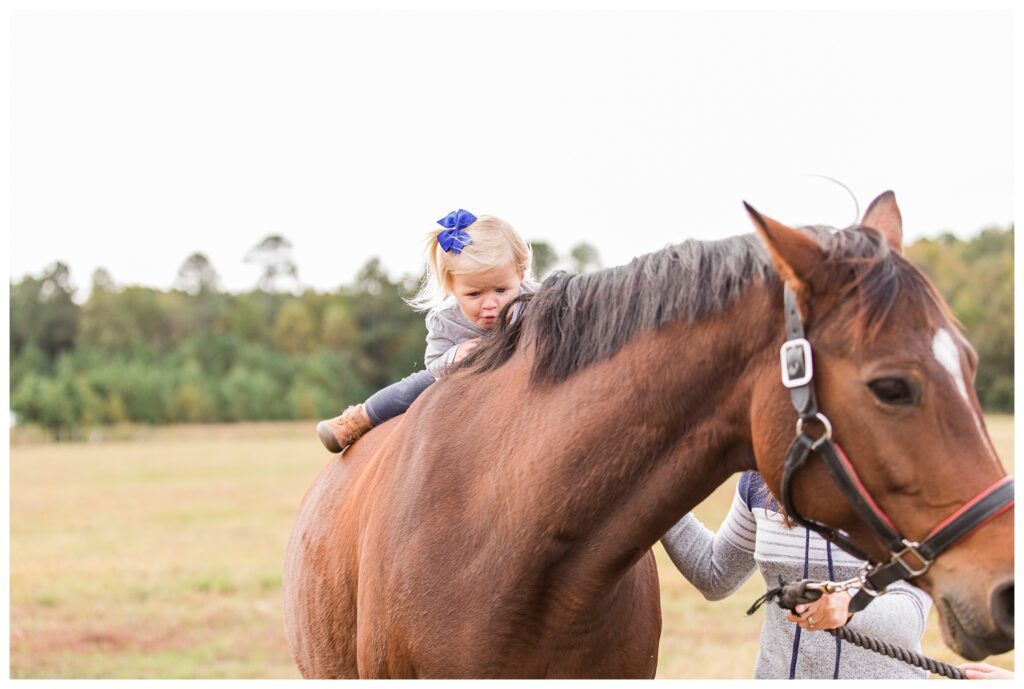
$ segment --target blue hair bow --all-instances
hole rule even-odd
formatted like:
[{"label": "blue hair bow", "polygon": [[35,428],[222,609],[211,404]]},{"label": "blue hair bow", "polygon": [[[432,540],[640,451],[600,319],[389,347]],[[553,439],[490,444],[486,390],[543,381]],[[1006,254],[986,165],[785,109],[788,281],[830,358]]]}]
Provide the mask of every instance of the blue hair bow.
[{"label": "blue hair bow", "polygon": [[438,234],[437,239],[443,251],[452,253],[456,255],[460,254],[462,249],[471,243],[471,237],[463,228],[467,227],[478,219],[473,214],[463,209],[459,209],[450,213],[437,222],[445,228]]}]

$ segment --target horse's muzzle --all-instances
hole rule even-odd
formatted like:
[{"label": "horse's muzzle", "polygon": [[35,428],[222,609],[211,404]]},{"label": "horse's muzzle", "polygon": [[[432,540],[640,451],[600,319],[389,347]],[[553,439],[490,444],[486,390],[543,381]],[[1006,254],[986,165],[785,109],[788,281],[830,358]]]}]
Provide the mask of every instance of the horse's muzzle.
[{"label": "horse's muzzle", "polygon": [[966,659],[977,661],[989,656],[1006,652],[1014,648],[1014,583],[1012,577],[993,588],[988,600],[988,609],[973,607],[961,599],[943,596],[937,600],[946,644]]}]

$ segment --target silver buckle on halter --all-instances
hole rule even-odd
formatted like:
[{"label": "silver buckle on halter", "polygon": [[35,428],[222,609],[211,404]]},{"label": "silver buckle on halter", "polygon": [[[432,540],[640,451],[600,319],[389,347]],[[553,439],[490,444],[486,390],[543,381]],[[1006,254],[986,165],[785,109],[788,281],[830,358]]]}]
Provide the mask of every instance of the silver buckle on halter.
[{"label": "silver buckle on halter", "polygon": [[805,385],[813,379],[813,365],[810,342],[804,338],[795,338],[784,343],[780,350],[782,378],[783,385],[788,388],[793,388]]},{"label": "silver buckle on halter", "polygon": [[[898,561],[903,568],[909,572],[911,577],[919,576],[928,571],[933,561],[926,559],[917,549],[921,544],[903,539],[903,543],[906,547],[902,550],[892,554],[892,558],[889,562],[894,562]],[[921,568],[917,570],[913,568],[903,559],[908,553],[912,553],[922,564]]]}]

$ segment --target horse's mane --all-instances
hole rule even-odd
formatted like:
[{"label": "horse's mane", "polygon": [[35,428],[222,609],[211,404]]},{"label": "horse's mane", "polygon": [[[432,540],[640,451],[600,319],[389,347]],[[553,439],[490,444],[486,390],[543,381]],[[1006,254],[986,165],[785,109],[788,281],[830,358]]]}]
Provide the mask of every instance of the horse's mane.
[{"label": "horse's mane", "polygon": [[[638,333],[682,318],[693,323],[708,314],[721,312],[754,284],[779,281],[765,246],[755,234],[748,234],[717,241],[689,240],[634,259],[628,264],[589,274],[573,274],[561,271],[549,276],[534,294],[522,294],[505,307],[495,327],[460,367],[471,372],[485,372],[501,366],[521,346],[532,344],[536,353],[531,376],[534,383],[561,381],[576,371],[613,355]],[[898,254],[890,252],[884,239],[875,229],[855,226],[841,230],[817,226],[800,228],[815,237],[827,254],[827,264],[848,268],[841,275],[840,296],[845,298],[855,291],[858,317],[849,334],[856,340],[873,339],[885,323],[898,293],[907,289],[942,304],[928,280]],[[507,317],[519,303],[520,318]]]}]

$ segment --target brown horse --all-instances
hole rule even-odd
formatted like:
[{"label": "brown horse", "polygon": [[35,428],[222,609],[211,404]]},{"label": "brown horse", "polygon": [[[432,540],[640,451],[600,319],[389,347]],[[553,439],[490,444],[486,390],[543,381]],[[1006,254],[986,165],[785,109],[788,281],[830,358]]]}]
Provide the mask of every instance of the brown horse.
[{"label": "brown horse", "polygon": [[[783,322],[783,282],[795,290],[813,350],[818,403],[873,498],[907,537],[918,539],[1005,473],[989,442],[972,384],[977,358],[935,290],[900,254],[902,227],[894,196],[888,191],[873,202],[860,225],[837,231],[820,228],[792,229],[752,212],[758,233],[716,242],[686,242],[601,273],[550,277],[517,322],[494,331],[468,366],[431,386],[403,417],[381,426],[325,467],[305,497],[285,555],[284,590],[286,637],[305,677],[654,677],[661,624],[658,581],[651,548],[673,524],[734,473],[757,468],[777,495],[796,416],[780,380],[779,347],[786,338]],[[1013,528],[1011,511],[997,517],[945,552],[916,584],[935,597],[947,643],[969,659],[1013,648]],[[881,560],[886,554],[815,460],[793,482],[792,492],[804,516],[844,530],[866,552]]]}]

